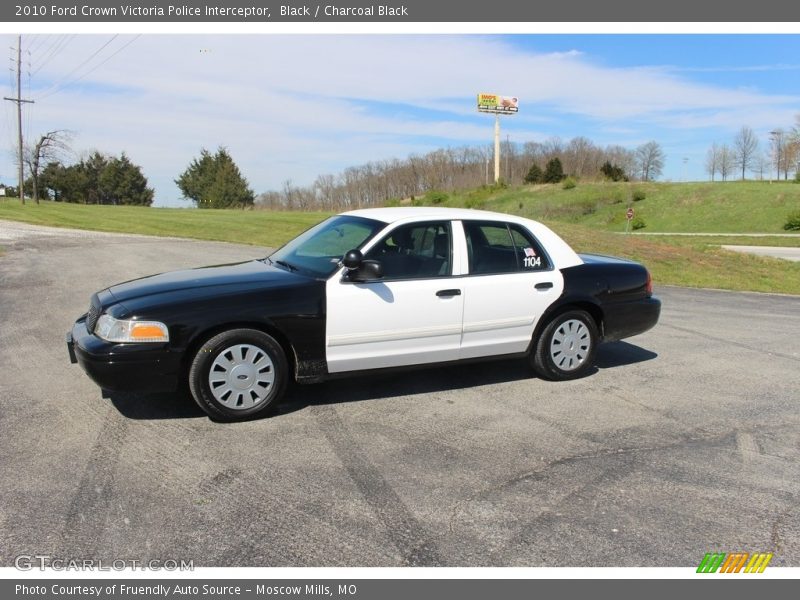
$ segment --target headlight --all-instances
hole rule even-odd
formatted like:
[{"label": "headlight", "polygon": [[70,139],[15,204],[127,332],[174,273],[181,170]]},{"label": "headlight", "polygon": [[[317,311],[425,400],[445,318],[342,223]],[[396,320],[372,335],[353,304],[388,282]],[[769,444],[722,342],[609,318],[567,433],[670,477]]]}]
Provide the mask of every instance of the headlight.
[{"label": "headlight", "polygon": [[107,314],[103,314],[98,320],[94,333],[100,338],[110,342],[165,342],[169,341],[168,329],[164,323],[152,321],[142,321],[120,320],[114,318]]}]

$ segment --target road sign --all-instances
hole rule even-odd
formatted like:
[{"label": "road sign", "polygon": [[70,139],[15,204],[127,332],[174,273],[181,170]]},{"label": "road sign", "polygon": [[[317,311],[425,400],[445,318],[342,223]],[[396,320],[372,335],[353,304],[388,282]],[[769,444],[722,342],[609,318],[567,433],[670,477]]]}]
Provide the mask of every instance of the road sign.
[{"label": "road sign", "polygon": [[626,217],[629,221],[633,219],[634,215],[634,209],[632,208],[628,208],[626,212]]}]

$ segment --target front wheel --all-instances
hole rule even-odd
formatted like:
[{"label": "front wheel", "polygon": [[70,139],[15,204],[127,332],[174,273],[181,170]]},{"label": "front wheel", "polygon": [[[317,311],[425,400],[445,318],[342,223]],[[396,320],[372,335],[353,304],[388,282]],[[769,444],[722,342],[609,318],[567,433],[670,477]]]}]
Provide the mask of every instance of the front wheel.
[{"label": "front wheel", "polygon": [[233,329],[221,333],[208,340],[196,353],[189,372],[189,384],[192,395],[199,406],[212,418],[223,421],[234,421],[263,416],[273,409],[282,395],[288,378],[288,370],[286,356],[280,344],[272,337],[260,331],[252,329]]},{"label": "front wheel", "polygon": [[536,342],[531,358],[532,365],[539,376],[552,380],[567,380],[581,377],[592,367],[599,339],[598,329],[593,317],[583,310],[571,310],[557,315],[545,326]]}]

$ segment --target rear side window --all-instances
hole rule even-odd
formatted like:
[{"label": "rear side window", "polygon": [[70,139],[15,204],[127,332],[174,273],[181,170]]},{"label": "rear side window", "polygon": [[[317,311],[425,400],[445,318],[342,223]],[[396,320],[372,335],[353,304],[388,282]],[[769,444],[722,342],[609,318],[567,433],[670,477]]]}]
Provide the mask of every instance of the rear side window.
[{"label": "rear side window", "polygon": [[467,242],[470,274],[494,274],[546,270],[551,266],[540,244],[525,228],[512,223],[463,221]]}]

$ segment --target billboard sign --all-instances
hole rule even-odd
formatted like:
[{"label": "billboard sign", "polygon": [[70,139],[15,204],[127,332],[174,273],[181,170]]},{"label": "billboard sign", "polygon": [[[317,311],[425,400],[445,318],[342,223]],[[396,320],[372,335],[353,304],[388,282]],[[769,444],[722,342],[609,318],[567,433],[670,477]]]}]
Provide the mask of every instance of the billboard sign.
[{"label": "billboard sign", "polygon": [[497,113],[514,113],[518,112],[518,98],[511,96],[503,96],[495,94],[491,94],[479,93],[477,97],[478,106],[478,110],[482,112]]}]

